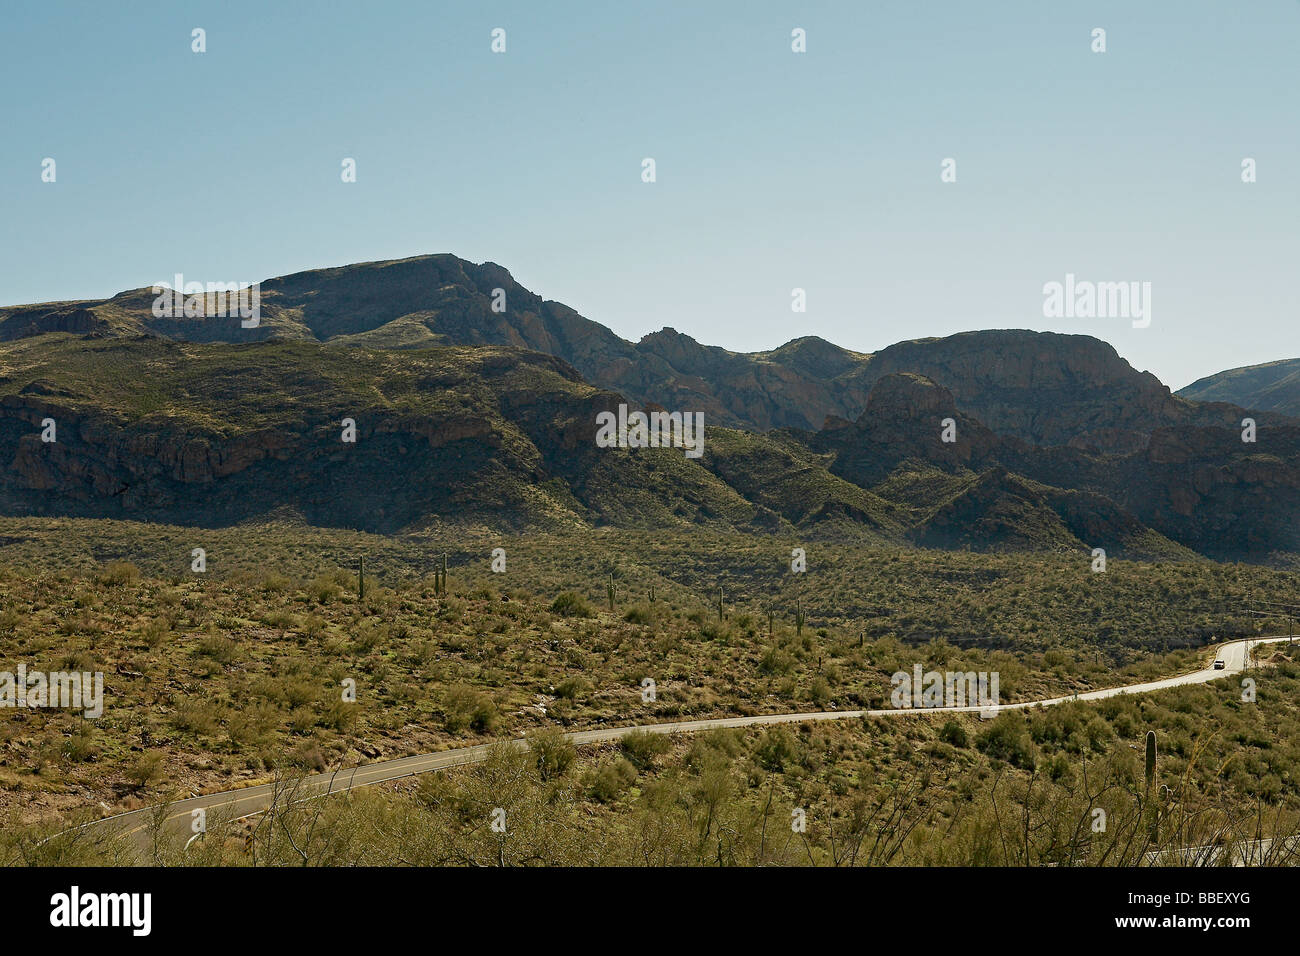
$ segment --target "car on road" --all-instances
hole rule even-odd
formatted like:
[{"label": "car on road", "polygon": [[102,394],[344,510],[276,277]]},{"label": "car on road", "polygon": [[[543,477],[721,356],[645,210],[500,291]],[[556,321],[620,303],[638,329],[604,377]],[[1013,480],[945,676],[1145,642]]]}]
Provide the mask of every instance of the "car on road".
[{"label": "car on road", "polygon": [[1222,659],[1216,659],[1213,664],[1214,669],[1224,669],[1226,666],[1226,662]]}]

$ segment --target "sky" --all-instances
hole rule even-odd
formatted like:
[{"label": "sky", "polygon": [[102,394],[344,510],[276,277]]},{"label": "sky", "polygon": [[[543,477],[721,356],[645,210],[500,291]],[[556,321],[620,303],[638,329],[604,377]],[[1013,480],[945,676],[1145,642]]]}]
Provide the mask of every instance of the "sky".
[{"label": "sky", "polygon": [[[664,326],[737,351],[766,350],[808,333],[866,353],[903,340],[992,327],[1094,334],[1175,389],[1217,370],[1300,355],[1300,0],[1222,2],[768,2],[343,2],[5,2],[0,51],[0,304],[103,297],[182,274],[190,281],[255,281],[312,268],[441,252],[504,265],[521,284],[635,340]],[[1045,317],[1045,283],[1075,281],[1150,283],[1149,325],[1137,329],[1128,317]],[[1256,160],[1256,182],[1242,183],[1242,159]],[[794,29],[806,31],[806,53],[791,51]],[[341,181],[344,159],[356,160],[356,182]],[[942,182],[942,162],[955,159],[956,182]],[[205,30],[206,52],[192,52],[194,28]],[[492,52],[493,29],[505,30],[505,53]],[[806,312],[792,311],[793,289],[804,289]],[[655,182],[643,182],[643,159],[655,159]],[[55,182],[42,182],[44,159],[55,160]],[[1105,31],[1106,52],[1093,52],[1095,28]]]}]

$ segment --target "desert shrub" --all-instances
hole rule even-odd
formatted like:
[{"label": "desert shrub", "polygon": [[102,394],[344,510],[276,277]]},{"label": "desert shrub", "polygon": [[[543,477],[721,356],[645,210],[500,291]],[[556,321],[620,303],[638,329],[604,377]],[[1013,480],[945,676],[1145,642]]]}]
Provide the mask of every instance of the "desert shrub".
[{"label": "desert shrub", "polygon": [[466,685],[455,685],[445,692],[443,699],[444,722],[447,730],[457,732],[470,728],[480,732],[492,732],[499,726],[499,717],[496,707],[490,696]]},{"label": "desert shrub", "polygon": [[544,728],[529,734],[528,740],[540,775],[544,781],[564,775],[577,757],[576,749],[572,742],[557,728]]},{"label": "desert shrub", "polygon": [[354,702],[344,702],[341,697],[333,700],[328,704],[318,722],[322,726],[340,732],[347,731],[355,725],[357,718],[357,712],[358,704]]},{"label": "desert shrub", "polygon": [[156,751],[149,751],[141,754],[126,767],[124,774],[128,783],[135,789],[143,789],[156,783],[162,778],[163,770],[163,755]]},{"label": "desert shrub", "polygon": [[755,745],[754,752],[755,759],[765,769],[775,772],[782,772],[796,761],[798,750],[797,744],[792,734],[785,727],[777,726],[765,730]]},{"label": "desert shrub", "polygon": [[1013,712],[1005,712],[994,719],[990,726],[977,735],[975,743],[977,748],[991,758],[1005,761],[1017,767],[1029,769],[1034,766],[1035,760],[1033,744],[1026,730],[1023,716]]},{"label": "desert shrub", "polygon": [[370,622],[363,622],[357,629],[354,639],[354,643],[359,650],[367,653],[382,644],[387,642],[389,635],[389,630],[385,624]]},{"label": "desert shrub", "polygon": [[133,563],[126,561],[112,561],[105,565],[97,575],[95,579],[99,584],[109,586],[122,586],[136,583],[140,577],[139,569]]},{"label": "desert shrub", "polygon": [[814,704],[820,707],[825,705],[831,700],[831,690],[829,685],[824,677],[818,675],[813,681],[810,690],[809,695]]},{"label": "desert shrub", "polygon": [[670,750],[672,745],[670,738],[665,734],[637,730],[622,736],[620,743],[623,754],[639,769],[643,770],[652,764],[655,757]]},{"label": "desert shrub", "polygon": [[233,662],[237,653],[237,643],[232,639],[223,635],[211,635],[203,637],[200,641],[196,651],[198,656],[205,657],[222,664],[229,664]]},{"label": "desert shrub", "polygon": [[588,778],[588,792],[596,800],[603,803],[611,802],[628,789],[636,779],[637,772],[633,764],[623,757],[617,757],[600,765]]},{"label": "desert shrub", "polygon": [[156,651],[166,643],[172,632],[171,624],[167,619],[158,618],[147,622],[142,631],[142,637],[148,649]]},{"label": "desert shrub", "polygon": [[95,741],[93,730],[83,726],[64,739],[63,744],[63,755],[73,762],[83,762],[95,759],[101,752]]},{"label": "desert shrub", "polygon": [[324,575],[318,575],[308,585],[306,590],[309,597],[317,603],[323,605],[327,604],[339,596],[342,589],[332,577]]},{"label": "desert shrub", "polygon": [[263,578],[262,585],[263,589],[268,593],[276,594],[287,592],[292,586],[290,579],[283,575],[273,572],[268,574]]},{"label": "desert shrub", "polygon": [[290,753],[288,758],[290,765],[316,772],[324,772],[328,766],[326,758],[319,745],[312,741],[303,741]]},{"label": "desert shrub", "polygon": [[940,740],[955,747],[964,748],[969,744],[968,735],[964,727],[955,721],[949,720],[941,728],[939,734]]},{"label": "desert shrub", "polygon": [[782,675],[787,674],[793,669],[795,662],[791,655],[777,647],[773,646],[768,648],[764,653],[760,661],[760,669],[762,673],[769,675]]},{"label": "desert shrub", "polygon": [[630,623],[641,625],[649,624],[653,621],[655,616],[653,608],[649,605],[643,603],[634,605],[628,608],[624,614],[624,620]]},{"label": "desert shrub", "polygon": [[171,716],[171,723],[177,730],[198,734],[210,734],[215,731],[218,725],[218,705],[209,699],[201,698],[183,699],[177,706],[175,711]]},{"label": "desert shrub", "polygon": [[572,676],[565,678],[555,685],[554,693],[559,699],[574,700],[588,692],[591,686],[589,682],[580,677]]},{"label": "desert shrub", "polygon": [[565,617],[577,617],[588,618],[594,615],[593,609],[586,599],[572,591],[565,591],[558,595],[551,604],[551,611]]},{"label": "desert shrub", "polygon": [[271,683],[277,695],[272,699],[278,699],[291,709],[301,708],[316,698],[318,691],[318,687],[304,679],[287,679],[277,683]]}]

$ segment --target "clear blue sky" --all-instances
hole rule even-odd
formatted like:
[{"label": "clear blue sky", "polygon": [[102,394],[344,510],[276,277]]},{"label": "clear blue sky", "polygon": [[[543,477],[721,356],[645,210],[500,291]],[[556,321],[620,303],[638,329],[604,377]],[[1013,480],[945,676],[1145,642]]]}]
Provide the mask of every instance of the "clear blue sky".
[{"label": "clear blue sky", "polygon": [[[763,350],[810,332],[864,352],[904,339],[978,328],[1019,327],[1095,334],[1175,388],[1218,369],[1300,355],[1300,2],[820,2],[491,3],[7,2],[0,35],[0,304],[102,296],[183,273],[190,279],[252,281],[314,267],[438,252],[501,263],[534,292],[566,303],[632,340],[665,325],[734,350]],[[1125,319],[1044,319],[1042,285],[1070,272],[1084,279],[1152,282],[1152,326],[1133,330]],[[790,313],[790,289],[807,289],[808,313]],[[942,158],[957,158],[958,183],[939,182]],[[807,29],[808,53],[790,52],[791,28]],[[1241,184],[1240,161],[1256,158],[1259,182]],[[490,53],[490,30],[507,29],[507,53]],[[340,182],[342,158],[357,159],[358,183]],[[642,184],[640,161],[655,157],[659,181]],[[190,52],[192,28],[207,30],[207,53]],[[1090,51],[1092,28],[1107,29],[1107,53]],[[57,183],[40,182],[41,160],[57,160]]]}]

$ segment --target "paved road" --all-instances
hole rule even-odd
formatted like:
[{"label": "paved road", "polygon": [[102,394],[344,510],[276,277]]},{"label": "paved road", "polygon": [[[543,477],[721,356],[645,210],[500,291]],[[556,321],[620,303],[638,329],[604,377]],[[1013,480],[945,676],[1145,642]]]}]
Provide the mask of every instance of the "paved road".
[{"label": "paved road", "polygon": [[[1269,863],[1273,865],[1293,865],[1300,854],[1300,835],[1293,835],[1277,840],[1270,838],[1237,842],[1225,845],[1209,845],[1169,848],[1147,852],[1144,857],[1148,865],[1191,866],[1199,867],[1220,866],[1229,866],[1238,868],[1260,866]],[[1272,852],[1276,844],[1278,851]]]},{"label": "paved road", "polygon": [[[1004,704],[989,708],[974,705],[962,707],[831,711],[724,718],[595,729],[568,733],[566,737],[578,745],[612,742],[635,730],[669,734],[695,732],[718,728],[881,716],[893,717],[951,712],[996,712],[1057,704],[1072,700],[1095,700],[1125,694],[1146,693],[1182,685],[1204,683],[1242,672],[1246,658],[1246,646],[1289,640],[1285,636],[1232,642],[1219,646],[1217,658],[1225,662],[1224,669],[1210,667],[1187,674],[1150,682],[1040,700]],[[292,798],[300,800],[484,760],[489,745],[479,745],[434,753],[380,761],[344,771],[308,777],[297,786]],[[162,833],[188,840],[194,811],[202,809],[214,817],[242,818],[263,811],[270,805],[274,794],[272,784],[188,798],[168,805]],[[124,832],[143,852],[151,849],[154,808],[146,808],[97,820],[87,826]],[[524,737],[513,742],[525,747]]]}]

